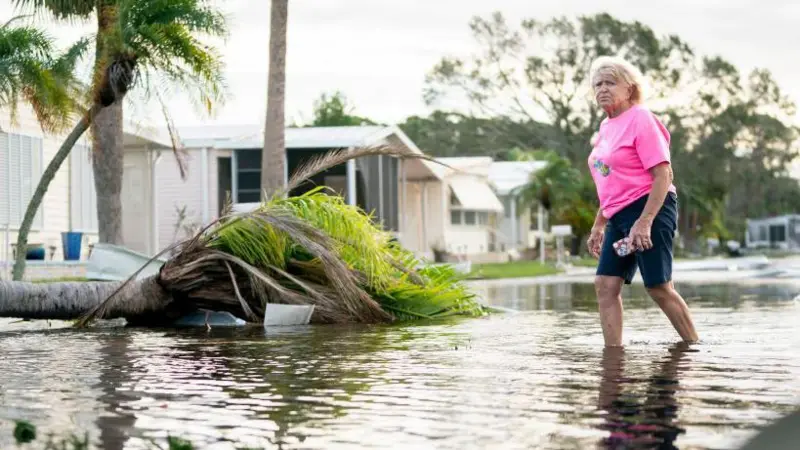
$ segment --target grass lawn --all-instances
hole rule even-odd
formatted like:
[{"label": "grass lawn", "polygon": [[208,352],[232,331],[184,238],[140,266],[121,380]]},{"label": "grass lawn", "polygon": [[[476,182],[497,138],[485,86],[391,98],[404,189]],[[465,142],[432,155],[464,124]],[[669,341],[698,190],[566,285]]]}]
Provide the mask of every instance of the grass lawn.
[{"label": "grass lawn", "polygon": [[84,277],[58,277],[60,278],[38,279],[31,280],[32,283],[45,283],[66,282],[86,282],[89,280]]},{"label": "grass lawn", "polygon": [[573,266],[580,267],[596,267],[598,263],[598,260],[590,256],[588,257],[582,257],[571,261]]},{"label": "grass lawn", "polygon": [[481,264],[473,264],[473,269],[469,276],[470,279],[492,279],[513,278],[530,277],[556,274],[560,272],[554,265],[548,264],[542,264],[537,261],[515,261],[515,262]]}]

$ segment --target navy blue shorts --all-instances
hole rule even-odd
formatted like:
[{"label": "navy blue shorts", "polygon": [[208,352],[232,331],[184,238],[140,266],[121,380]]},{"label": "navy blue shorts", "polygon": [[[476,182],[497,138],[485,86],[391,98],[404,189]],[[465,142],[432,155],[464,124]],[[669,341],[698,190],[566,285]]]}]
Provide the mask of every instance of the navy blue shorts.
[{"label": "navy blue shorts", "polygon": [[638,265],[645,287],[651,288],[671,281],[672,275],[673,251],[673,241],[677,229],[678,211],[678,201],[675,193],[669,192],[662,207],[654,218],[651,230],[651,238],[653,247],[648,250],[636,252],[620,258],[613,249],[613,243],[627,236],[635,222],[640,217],[649,196],[645,195],[615,214],[607,223],[596,275],[613,276],[623,278],[626,285],[631,283]]}]

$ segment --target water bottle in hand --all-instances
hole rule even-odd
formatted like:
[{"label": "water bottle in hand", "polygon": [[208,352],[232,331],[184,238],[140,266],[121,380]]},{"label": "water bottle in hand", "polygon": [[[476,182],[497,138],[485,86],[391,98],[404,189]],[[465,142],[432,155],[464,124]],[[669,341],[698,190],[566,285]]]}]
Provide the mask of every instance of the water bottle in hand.
[{"label": "water bottle in hand", "polygon": [[623,257],[631,254],[637,251],[637,249],[630,237],[625,237],[613,243],[613,247],[618,256]]}]

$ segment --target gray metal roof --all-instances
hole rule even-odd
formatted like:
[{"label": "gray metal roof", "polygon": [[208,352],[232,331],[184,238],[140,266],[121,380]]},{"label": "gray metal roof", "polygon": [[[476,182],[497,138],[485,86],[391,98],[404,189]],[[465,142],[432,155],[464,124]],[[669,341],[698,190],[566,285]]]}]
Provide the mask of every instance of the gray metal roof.
[{"label": "gray metal roof", "polygon": [[[395,127],[379,126],[345,126],[341,127],[321,127],[285,128],[285,147],[290,148],[344,148],[369,144],[377,142],[398,131]],[[187,148],[210,147],[218,149],[257,149],[263,147],[263,126],[251,125],[209,127],[180,129],[179,133],[184,144]]]},{"label": "gray metal roof", "polygon": [[392,127],[378,126],[350,126],[346,127],[324,127],[302,128],[286,128],[286,148],[343,148],[371,144],[386,138],[395,131]]},{"label": "gray metal roof", "polygon": [[183,144],[187,148],[195,148],[214,147],[215,144],[252,137],[261,134],[263,140],[263,125],[253,125],[217,125],[209,126],[179,127],[177,131]]},{"label": "gray metal roof", "polygon": [[[395,134],[413,149],[418,150],[414,144],[395,126],[344,126],[340,127],[306,127],[300,128],[288,127],[285,131],[285,144],[287,148],[344,148],[372,144],[379,142],[390,135]],[[263,147],[263,125],[213,125],[207,126],[178,127],[177,133],[183,145],[188,149],[209,147],[219,149],[255,149]],[[134,130],[132,134],[139,134]]]},{"label": "gray metal roof", "polygon": [[772,216],[768,217],[746,218],[747,222],[752,225],[762,225],[777,224],[785,222],[787,219],[791,219],[800,220],[800,214],[784,214],[780,215]]}]

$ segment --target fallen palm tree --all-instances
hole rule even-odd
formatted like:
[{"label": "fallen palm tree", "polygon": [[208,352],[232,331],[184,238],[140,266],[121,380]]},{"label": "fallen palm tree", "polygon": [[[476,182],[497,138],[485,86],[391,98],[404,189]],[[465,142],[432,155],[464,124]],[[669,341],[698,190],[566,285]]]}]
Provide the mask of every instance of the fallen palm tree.
[{"label": "fallen palm tree", "polygon": [[426,266],[410,252],[403,248],[359,208],[345,204],[341,197],[327,194],[321,186],[301,196],[288,197],[284,195],[316,174],[354,158],[381,154],[404,158],[428,158],[423,155],[392,147],[373,147],[332,153],[307,163],[290,181],[285,191],[264,202],[256,210],[245,213],[228,213],[196,234],[175,246],[173,255],[161,268],[158,274],[143,279],[118,282],[36,284],[19,282],[0,283],[0,316],[39,319],[79,319],[75,325],[85,326],[95,319],[125,317],[130,324],[167,325],[182,316],[200,310],[225,311],[255,324],[263,321],[266,303],[315,305],[312,323],[366,322],[370,323],[461,315],[482,315],[486,311],[475,300],[453,268],[446,266]]}]

